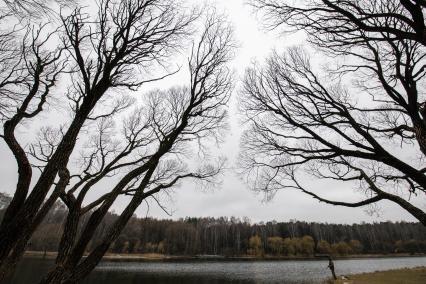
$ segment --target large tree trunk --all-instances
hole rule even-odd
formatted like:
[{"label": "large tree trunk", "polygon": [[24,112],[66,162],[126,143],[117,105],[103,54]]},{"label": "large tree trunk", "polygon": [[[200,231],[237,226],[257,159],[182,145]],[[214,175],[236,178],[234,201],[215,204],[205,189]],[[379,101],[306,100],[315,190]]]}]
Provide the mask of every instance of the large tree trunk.
[{"label": "large tree trunk", "polygon": [[[138,207],[147,196],[143,190],[149,183],[158,163],[158,159],[153,163],[141,183],[139,190],[132,199],[120,216],[109,229],[106,235],[98,246],[82,261],[84,252],[98,225],[107,211],[109,206],[104,207],[102,206],[93,213],[89,221],[78,242],[63,264],[57,264],[55,268],[39,283],[42,284],[48,284],[65,283],[70,284],[79,282],[87,276],[98,264],[108,250],[110,246],[118,237]],[[108,205],[116,198],[113,198],[106,203]]]},{"label": "large tree trunk", "polygon": [[6,256],[0,260],[0,283],[3,283],[7,278],[12,276],[15,270],[16,266],[19,261],[23,256],[25,252],[26,247],[32,235],[42,221],[45,217],[67,185],[70,177],[69,172],[66,170],[60,172],[60,179],[53,192],[46,202],[43,205],[37,214],[33,218],[30,226],[16,239],[14,243],[10,243],[11,247],[7,256]]},{"label": "large tree trunk", "polygon": [[7,283],[10,278],[14,275],[15,271],[17,265],[24,255],[28,239],[23,239],[23,241],[19,242],[14,248],[10,255],[9,255],[1,262],[0,271],[0,283]]},{"label": "large tree trunk", "polygon": [[142,189],[144,189],[148,183],[156,167],[157,161],[153,167],[147,173],[140,189],[135,195],[117,220],[113,224],[104,238],[101,244],[96,247],[89,255],[86,259],[85,259],[73,270],[71,275],[65,278],[63,282],[67,284],[78,283],[83,279],[96,267],[103,257],[108,250],[110,246],[119,236],[121,232],[124,228],[136,210],[145,198],[147,197],[144,193]]},{"label": "large tree trunk", "polygon": [[69,272],[65,267],[61,266],[58,265],[51,271],[49,273],[43,280],[38,283],[42,284],[40,283],[47,284],[59,284],[63,283],[63,279],[65,279],[69,273]]},{"label": "large tree trunk", "polygon": [[78,225],[81,209],[80,204],[78,203],[71,206],[61,240],[55,266],[40,283],[46,284],[49,283],[60,283],[64,277],[70,274],[70,270],[75,269],[82,258],[89,242],[91,241],[96,230],[111,206],[115,198],[111,197],[99,208],[94,212],[93,212],[81,234],[77,242],[75,242],[77,234]]},{"label": "large tree trunk", "polygon": [[27,235],[21,238],[14,248],[12,252],[5,260],[2,264],[0,268],[0,283],[6,283],[10,281],[14,274],[16,267],[18,263],[24,255],[27,244],[32,234],[27,234]]},{"label": "large tree trunk", "polygon": [[16,139],[14,133],[16,126],[19,121],[13,119],[4,123],[4,139],[9,148],[12,152],[17,162],[18,168],[18,180],[15,192],[12,199],[5,212],[2,220],[1,224],[6,224],[10,222],[17,213],[21,207],[24,203],[27,196],[31,181],[32,177],[32,168],[24,150],[20,145]]},{"label": "large tree trunk", "polygon": [[58,250],[58,254],[56,260],[56,265],[63,266],[65,263],[67,257],[70,253],[73,247],[78,231],[78,227],[80,219],[80,208],[79,204],[74,203],[69,207],[69,211],[64,228],[64,229],[59,245]]},{"label": "large tree trunk", "polygon": [[[20,239],[31,231],[31,227],[34,227],[33,219],[38,213],[50,189],[54,182],[56,175],[62,171],[66,171],[66,166],[73,150],[79,133],[91,111],[96,103],[109,87],[107,83],[97,85],[97,89],[91,94],[86,97],[81,107],[77,113],[74,119],[50,160],[47,164],[30,194],[15,216],[10,220],[2,222],[0,226],[0,270],[3,270],[3,265],[6,265],[6,260]],[[51,204],[52,206],[59,196],[58,194]]]},{"label": "large tree trunk", "polygon": [[[79,282],[87,276],[98,264],[104,255],[108,250],[112,242],[118,237],[130,218],[131,218],[138,205],[134,208],[137,200],[131,203],[134,206],[128,206],[120,217],[111,227],[107,235],[104,239],[101,244],[96,247],[83,262],[80,263],[83,257],[84,252],[87,245],[92,238],[97,226],[87,226],[92,230],[84,230],[76,247],[66,256],[65,255],[58,261],[61,255],[58,255],[57,262],[55,266],[39,284],[75,283]],[[103,217],[98,214],[95,214],[96,218],[92,222],[100,223]]]}]

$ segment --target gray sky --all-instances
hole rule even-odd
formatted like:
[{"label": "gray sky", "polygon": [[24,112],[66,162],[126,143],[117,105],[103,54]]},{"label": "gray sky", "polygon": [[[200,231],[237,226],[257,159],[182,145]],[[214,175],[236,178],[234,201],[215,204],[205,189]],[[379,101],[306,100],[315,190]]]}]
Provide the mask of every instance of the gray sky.
[{"label": "gray sky", "polygon": [[[389,202],[383,202],[379,204],[379,214],[370,215],[365,212],[367,208],[350,209],[322,204],[302,193],[295,190],[287,190],[279,192],[271,202],[263,202],[263,195],[251,192],[246,184],[231,169],[225,173],[222,184],[218,189],[200,190],[195,185],[188,182],[175,190],[170,199],[166,198],[162,200],[164,204],[173,214],[172,218],[178,218],[188,216],[226,216],[247,217],[256,222],[269,220],[286,221],[293,219],[305,221],[316,221],[334,223],[370,222],[388,220],[415,220],[403,210]],[[303,43],[303,34],[281,35],[276,33],[263,31],[249,7],[244,5],[244,0],[217,0],[209,2],[228,15],[235,28],[235,34],[240,46],[233,64],[239,79],[243,76],[244,70],[253,60],[261,61],[274,48],[281,50],[287,46]],[[231,101],[230,131],[227,135],[225,143],[219,146],[219,149],[212,149],[212,152],[219,152],[228,158],[230,167],[234,167],[239,148],[239,137],[241,133],[237,111],[236,100],[238,89],[238,84]],[[0,191],[12,192],[16,181],[16,165],[3,141],[0,145],[0,170],[2,183],[0,187]],[[350,188],[317,182],[315,191],[325,196],[336,196],[347,201],[359,200],[363,196],[357,194]],[[164,218],[170,218],[156,204],[152,204],[148,213],[145,205],[141,206],[137,212],[141,217],[145,215]],[[168,79],[160,85],[180,83],[182,73]],[[120,211],[126,203],[122,198],[115,206],[115,210]],[[426,209],[424,200],[415,203]],[[192,0],[193,4],[199,1]]]}]

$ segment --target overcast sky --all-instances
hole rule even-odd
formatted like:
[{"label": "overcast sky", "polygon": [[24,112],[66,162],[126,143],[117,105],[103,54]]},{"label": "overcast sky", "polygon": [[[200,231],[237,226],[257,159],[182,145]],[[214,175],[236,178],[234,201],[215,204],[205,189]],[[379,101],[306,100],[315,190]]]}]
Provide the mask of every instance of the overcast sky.
[{"label": "overcast sky", "polygon": [[[365,212],[366,208],[350,209],[322,204],[302,193],[295,190],[287,190],[279,192],[272,201],[263,202],[264,196],[250,191],[247,186],[235,173],[233,169],[239,149],[240,126],[236,106],[236,97],[238,93],[238,84],[230,105],[230,129],[224,144],[220,145],[220,149],[212,149],[213,152],[218,152],[228,157],[230,169],[226,172],[221,186],[211,190],[201,190],[191,183],[185,183],[172,194],[171,199],[164,199],[163,204],[173,213],[172,217],[167,216],[159,207],[152,203],[148,213],[146,205],[141,206],[137,212],[139,216],[149,216],[165,218],[177,218],[189,216],[197,217],[204,216],[225,216],[248,217],[254,222],[274,220],[279,221],[286,221],[293,219],[304,221],[314,221],[334,223],[370,222],[388,220],[414,220],[403,210],[387,201],[379,204],[379,214],[370,215]],[[233,64],[239,79],[243,76],[244,70],[254,60],[262,61],[273,48],[280,50],[288,46],[299,44],[303,44],[303,34],[281,35],[275,33],[263,31],[260,25],[248,6],[244,5],[244,0],[217,0],[210,2],[228,15],[235,28],[235,34],[240,46]],[[0,186],[0,191],[12,192],[16,181],[16,168],[15,163],[3,142],[0,145],[0,170],[2,182]],[[355,194],[351,188],[337,187],[324,183],[314,183],[317,185],[316,192],[328,197],[337,196],[342,200],[351,201],[362,199],[362,195]],[[120,211],[126,203],[121,199],[115,206],[115,210]],[[179,81],[179,75],[168,79],[171,84]],[[419,204],[422,208],[426,208],[425,202]],[[193,0],[194,4],[200,2]]]}]

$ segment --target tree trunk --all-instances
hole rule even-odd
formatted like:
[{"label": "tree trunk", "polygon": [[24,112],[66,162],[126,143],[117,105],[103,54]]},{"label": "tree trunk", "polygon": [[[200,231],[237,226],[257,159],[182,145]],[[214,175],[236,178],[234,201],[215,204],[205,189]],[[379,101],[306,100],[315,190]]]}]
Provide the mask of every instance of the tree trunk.
[{"label": "tree trunk", "polygon": [[15,239],[14,242],[9,244],[11,247],[7,254],[4,258],[0,259],[0,284],[8,277],[14,273],[17,264],[24,254],[27,245],[32,235],[49,211],[61,193],[67,185],[69,181],[70,176],[68,171],[60,171],[60,179],[49,199],[47,200],[39,211],[38,214],[33,217],[30,227],[23,231],[19,238]]},{"label": "tree trunk", "polygon": [[8,222],[3,222],[0,226],[0,267],[5,259],[9,254],[22,234],[25,234],[28,228],[32,226],[31,222],[33,218],[38,212],[44,201],[58,173],[65,169],[76,142],[77,137],[95,103],[103,94],[106,90],[105,86],[101,86],[98,90],[94,91],[92,95],[86,97],[80,109],[76,114],[74,119],[54,153],[44,169],[28,197],[16,213],[16,215]]},{"label": "tree trunk", "polygon": [[41,284],[59,284],[63,283],[63,279],[66,278],[69,273],[70,272],[66,270],[65,267],[58,265],[52,270],[51,270],[45,278],[38,283]]},{"label": "tree trunk", "polygon": [[417,142],[418,142],[420,150],[426,157],[426,134],[425,125],[424,121],[419,119],[419,121],[414,122],[414,130]]},{"label": "tree trunk", "polygon": [[26,234],[26,235],[22,237],[13,249],[13,250],[10,255],[6,258],[0,267],[0,283],[6,282],[11,279],[15,271],[17,265],[23,256],[25,252],[26,247],[31,236],[31,234]]},{"label": "tree trunk", "polygon": [[78,227],[80,219],[80,205],[75,202],[69,206],[69,210],[68,214],[61,239],[59,245],[58,250],[58,254],[56,260],[56,265],[62,266],[65,262],[67,257],[70,253],[73,247],[78,231]]},{"label": "tree trunk", "polygon": [[[118,237],[138,207],[147,196],[143,191],[148,184],[155,170],[159,160],[155,160],[151,166],[140,185],[139,190],[132,199],[120,216],[109,229],[101,244],[99,245],[82,261],[83,253],[86,246],[76,246],[68,258],[65,265],[66,273],[63,273],[60,266],[56,267],[40,284],[46,284],[61,283],[72,284],[80,282],[83,279],[96,267],[108,250],[110,246]],[[93,235],[95,229],[88,224],[86,227],[90,227],[94,231],[88,235],[89,231],[83,232],[79,242],[88,244]],[[98,218],[102,219],[101,215],[96,214],[97,218],[93,219],[93,221],[98,221]],[[62,273],[62,277],[57,276]],[[61,281],[58,281],[58,277],[60,277]]]}]

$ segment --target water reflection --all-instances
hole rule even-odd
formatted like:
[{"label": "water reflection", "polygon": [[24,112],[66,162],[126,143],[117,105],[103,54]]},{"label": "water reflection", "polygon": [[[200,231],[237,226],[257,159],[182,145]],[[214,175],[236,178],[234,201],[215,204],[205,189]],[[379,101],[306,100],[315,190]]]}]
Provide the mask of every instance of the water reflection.
[{"label": "water reflection", "polygon": [[[330,272],[327,268],[327,261],[269,261],[249,262],[245,261],[231,262],[150,262],[146,263],[128,262],[103,262],[82,284],[111,284],[115,283],[126,284],[142,283],[147,284],[212,284],[227,283],[240,284],[281,283],[297,284],[306,283],[321,283],[328,277]],[[336,269],[338,274],[346,274],[384,270],[407,267],[426,266],[426,257],[407,258],[365,259],[353,260],[336,260]],[[10,284],[17,284],[36,283],[44,275],[51,265],[51,261],[36,259],[25,259],[18,268],[16,275]]]}]

